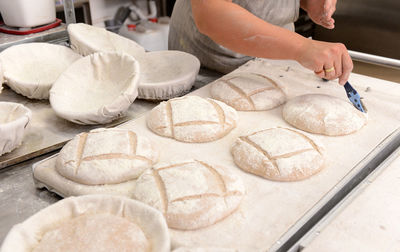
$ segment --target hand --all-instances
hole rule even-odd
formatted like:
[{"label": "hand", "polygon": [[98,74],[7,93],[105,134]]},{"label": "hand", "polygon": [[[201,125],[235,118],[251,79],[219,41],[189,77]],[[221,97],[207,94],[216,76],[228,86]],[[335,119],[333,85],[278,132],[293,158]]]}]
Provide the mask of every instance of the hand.
[{"label": "hand", "polygon": [[336,9],[336,4],[337,0],[301,0],[300,3],[301,7],[306,11],[307,11],[308,15],[315,23],[320,25],[328,29],[333,29],[334,27],[334,22],[335,22],[332,16]]},{"label": "hand", "polygon": [[306,39],[304,44],[301,46],[298,57],[296,59],[300,64],[309,69],[315,72],[316,76],[330,80],[334,79],[339,78],[339,84],[344,85],[348,79],[351,72],[353,68],[353,64],[351,59],[346,48],[343,44],[339,43],[331,43],[307,39]]}]

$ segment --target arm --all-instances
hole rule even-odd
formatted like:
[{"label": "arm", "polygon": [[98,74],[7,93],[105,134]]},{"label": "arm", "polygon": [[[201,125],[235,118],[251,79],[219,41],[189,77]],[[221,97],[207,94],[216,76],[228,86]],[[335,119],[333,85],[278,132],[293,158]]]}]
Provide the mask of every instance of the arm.
[{"label": "arm", "polygon": [[[199,31],[212,39],[217,43],[236,52],[250,56],[274,59],[288,59],[295,60],[316,73],[334,66],[339,70],[327,73],[323,71],[318,76],[330,79],[340,77],[339,81],[342,85],[346,81],[351,70],[348,68],[348,59],[344,57],[347,63],[347,65],[342,64],[342,54],[347,54],[347,51],[343,45],[316,41],[307,39],[295,33],[274,25],[268,23],[263,20],[258,18],[246,10],[228,0],[191,0],[193,16]],[[334,62],[340,60],[340,63]]]}]

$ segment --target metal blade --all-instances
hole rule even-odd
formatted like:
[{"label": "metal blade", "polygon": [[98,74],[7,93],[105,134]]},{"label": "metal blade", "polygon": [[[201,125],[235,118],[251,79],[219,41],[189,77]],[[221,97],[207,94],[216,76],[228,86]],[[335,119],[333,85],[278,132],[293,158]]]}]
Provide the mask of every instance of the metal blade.
[{"label": "metal blade", "polygon": [[346,82],[346,84],[344,86],[347,96],[351,102],[354,106],[356,108],[360,111],[364,113],[366,113],[366,109],[365,105],[362,104],[361,98],[357,91],[351,86],[349,82]]}]

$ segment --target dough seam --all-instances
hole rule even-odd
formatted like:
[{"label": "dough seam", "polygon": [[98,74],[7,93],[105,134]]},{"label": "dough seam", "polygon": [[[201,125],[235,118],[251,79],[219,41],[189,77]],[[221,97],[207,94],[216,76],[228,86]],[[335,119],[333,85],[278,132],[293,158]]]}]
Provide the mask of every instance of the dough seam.
[{"label": "dough seam", "polygon": [[135,133],[131,131],[128,132],[130,147],[131,147],[131,151],[132,155],[136,155],[137,147],[137,137],[136,133]]},{"label": "dough seam", "polygon": [[210,99],[207,99],[208,102],[213,106],[216,111],[217,112],[220,126],[223,128],[226,122],[225,112],[224,111],[219,104],[218,104]]},{"label": "dough seam", "polygon": [[226,185],[223,179],[221,174],[215,169],[211,166],[202,161],[196,160],[199,163],[211,172],[214,176],[218,178],[219,184],[223,193],[226,193],[227,191]]},{"label": "dough seam", "polygon": [[158,189],[160,193],[162,202],[164,207],[164,215],[166,215],[168,210],[168,205],[169,205],[167,193],[166,191],[166,187],[164,182],[156,169],[153,169],[152,173],[156,183]]},{"label": "dough seam", "polygon": [[239,139],[245,142],[253,147],[258,151],[264,155],[271,163],[277,171],[280,177],[280,171],[276,163],[276,160],[272,159],[272,158],[265,150],[255,143],[248,138],[248,137],[243,136],[239,138]]},{"label": "dough seam", "polygon": [[77,165],[75,170],[75,174],[77,174],[79,168],[82,160],[82,157],[83,153],[87,138],[88,134],[89,133],[84,133],[80,136],[79,143],[77,153]]},{"label": "dough seam", "polygon": [[287,128],[286,129],[288,130],[298,134],[298,135],[302,137],[313,146],[314,149],[321,155],[322,155],[322,152],[318,146],[314,141],[304,134],[300,132]]},{"label": "dough seam", "polygon": [[255,106],[253,100],[241,89],[237,86],[230,82],[231,78],[230,80],[221,80],[224,82],[233,90],[240,95],[240,96],[248,101],[252,108],[253,109],[255,109]]}]

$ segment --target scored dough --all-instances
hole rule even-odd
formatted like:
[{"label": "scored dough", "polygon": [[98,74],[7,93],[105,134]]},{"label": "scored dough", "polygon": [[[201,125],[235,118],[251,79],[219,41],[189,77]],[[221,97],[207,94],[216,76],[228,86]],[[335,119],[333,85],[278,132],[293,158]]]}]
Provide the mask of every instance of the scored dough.
[{"label": "scored dough", "polygon": [[222,78],[211,85],[211,94],[212,98],[222,101],[240,111],[250,111],[267,110],[272,109],[286,102],[286,95],[282,87],[277,84],[277,82],[266,76],[261,74],[251,73],[237,73],[237,74]]},{"label": "scored dough", "polygon": [[4,252],[25,251],[142,251],[163,252],[170,251],[170,242],[167,225],[164,218],[160,212],[140,202],[124,197],[101,195],[92,195],[88,196],[72,197],[60,201],[40,211],[21,223],[14,226],[7,235],[0,250]]},{"label": "scored dough", "polygon": [[168,137],[185,142],[207,142],[216,140],[223,137],[236,127],[238,116],[236,110],[222,102],[211,99],[194,96],[186,96],[179,98],[175,98],[160,104],[151,110],[147,119],[147,125],[152,131],[159,135]]},{"label": "scored dough", "polygon": [[188,161],[163,165],[158,165],[144,172],[137,181],[134,193],[134,198],[152,206],[163,212],[166,218],[169,227],[184,230],[192,230],[208,226],[213,224],[229,215],[237,209],[245,193],[245,188],[240,178],[223,167],[209,164],[201,161],[188,160]]},{"label": "scored dough", "polygon": [[139,80],[139,64],[134,58],[126,54],[114,53],[94,53],[75,62],[64,72],[60,76],[50,91],[50,102],[52,107],[58,116],[78,124],[102,124],[107,123],[122,116],[137,97],[137,87]]},{"label": "scored dough", "polygon": [[283,108],[282,114],[285,121],[297,128],[308,132],[332,136],[338,136],[350,134],[359,130],[367,123],[367,114],[359,111],[350,103],[333,96],[321,94],[309,94],[296,97],[288,101]]},{"label": "scored dough", "polygon": [[324,161],[324,147],[313,139],[299,131],[286,128],[272,128],[256,132],[247,136],[242,136],[237,139],[231,150],[235,163],[243,170],[271,180],[282,181],[292,181],[301,180],[311,176],[322,169]]},{"label": "scored dough", "polygon": [[78,53],[84,56],[97,52],[113,52],[126,53],[134,57],[142,56],[145,52],[144,48],[132,40],[128,39],[117,34],[112,32],[107,31],[106,29],[89,25],[82,23],[76,24],[69,24],[67,29],[69,36],[72,49]]},{"label": "scored dough", "polygon": [[16,45],[8,48],[0,53],[0,57],[6,84],[16,92],[29,98],[38,99],[48,99],[50,88],[60,75],[64,71],[74,62],[82,57],[69,48],[64,46],[45,43],[24,43],[26,44]]},{"label": "scored dough", "polygon": [[0,102],[0,155],[10,152],[19,146],[20,146],[24,136],[24,131],[31,119],[32,115],[31,110],[21,104],[9,102]]},{"label": "scored dough", "polygon": [[194,55],[179,51],[156,51],[146,53],[143,58],[138,58],[141,69],[141,80],[138,89],[138,98],[154,100],[164,100],[180,96],[190,91],[200,68],[200,62]]},{"label": "scored dough", "polygon": [[93,130],[88,133],[82,133],[76,136],[63,147],[57,158],[56,168],[59,173],[66,178],[78,183],[90,185],[115,184],[138,178],[145,170],[152,167],[158,160],[159,153],[158,152],[148,138],[138,135],[134,132],[129,130],[110,128],[112,129],[97,129]]}]

